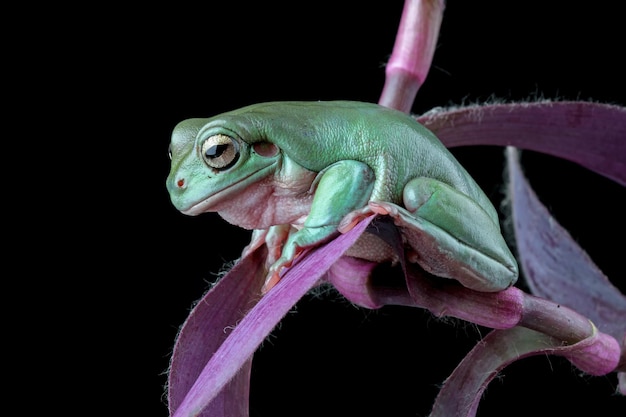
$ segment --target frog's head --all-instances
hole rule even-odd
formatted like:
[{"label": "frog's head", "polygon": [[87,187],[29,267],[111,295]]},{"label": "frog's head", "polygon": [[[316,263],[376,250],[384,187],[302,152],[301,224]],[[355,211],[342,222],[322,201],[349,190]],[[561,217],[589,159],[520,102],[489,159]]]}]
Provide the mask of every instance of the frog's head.
[{"label": "frog's head", "polygon": [[242,123],[235,118],[223,118],[189,119],[178,124],[173,131],[170,147],[171,168],[167,181],[167,187],[173,205],[184,214],[195,215],[210,211],[218,211],[223,204],[236,204],[238,197],[249,187],[261,181],[274,172],[281,155],[279,149],[274,145],[260,138],[258,132]]}]

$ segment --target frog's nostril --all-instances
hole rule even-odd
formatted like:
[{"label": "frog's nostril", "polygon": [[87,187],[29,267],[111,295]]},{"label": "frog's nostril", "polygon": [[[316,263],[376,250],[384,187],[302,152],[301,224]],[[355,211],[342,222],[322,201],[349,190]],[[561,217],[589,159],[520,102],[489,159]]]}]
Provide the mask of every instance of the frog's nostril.
[{"label": "frog's nostril", "polygon": [[179,188],[183,188],[185,184],[185,180],[182,178],[180,179],[178,179],[176,184]]}]

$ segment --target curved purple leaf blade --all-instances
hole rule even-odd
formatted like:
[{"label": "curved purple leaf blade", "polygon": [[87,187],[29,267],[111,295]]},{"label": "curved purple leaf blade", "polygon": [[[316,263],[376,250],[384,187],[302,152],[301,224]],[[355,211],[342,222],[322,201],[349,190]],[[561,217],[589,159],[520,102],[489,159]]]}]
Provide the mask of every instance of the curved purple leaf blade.
[{"label": "curved purple leaf blade", "polygon": [[[191,311],[178,334],[172,355],[168,378],[168,405],[171,415],[177,410],[205,365],[227,337],[226,329],[238,322],[244,315],[260,292],[264,277],[263,270],[256,265],[262,265],[265,257],[264,251],[259,250],[238,262],[229,273],[217,282],[202,298]],[[222,395],[213,402],[202,415],[237,417],[247,415],[247,403],[249,384],[250,362],[242,367],[240,372],[230,383],[230,390],[238,393],[234,401]],[[246,407],[245,414],[242,413],[241,406],[242,401]]]},{"label": "curved purple leaf blade", "polygon": [[[596,331],[587,338],[575,344],[564,346],[560,338],[555,338],[546,334],[522,327],[514,327],[509,329],[492,331],[469,352],[444,383],[436,399],[429,417],[446,417],[450,416],[469,417],[475,416],[482,394],[490,381],[503,369],[510,364],[526,357],[542,354],[550,354],[564,356],[569,358],[578,354],[584,355],[588,352],[614,351],[617,347],[609,345],[618,343],[613,338],[601,335]],[[591,357],[597,357],[592,352]]]},{"label": "curved purple leaf blade", "polygon": [[553,219],[547,209],[542,205],[524,177],[515,150],[509,147],[507,153],[510,181],[510,195],[515,233],[521,267],[532,293],[569,307],[588,317],[603,332],[610,334],[619,341],[626,333],[626,298],[608,279],[593,262],[586,253],[573,239],[570,234]]},{"label": "curved purple leaf blade", "polygon": [[[228,417],[248,416],[248,404],[247,397],[242,397],[238,384],[232,385],[232,378],[236,381],[243,366],[250,362],[255,351],[272,330],[298,301],[302,296],[319,283],[320,279],[326,272],[358,238],[371,221],[371,217],[362,221],[346,234],[341,235],[327,244],[301,255],[295,264],[283,276],[276,286],[260,299],[241,320],[238,324],[234,321],[228,324],[236,326],[207,361],[196,361],[176,366],[182,373],[186,366],[203,368],[180,404],[175,410],[174,417],[187,417],[204,415],[205,410],[213,408],[216,401],[232,406],[239,401],[237,410],[227,410],[224,414],[210,414]],[[236,273],[231,275],[232,271],[225,275],[220,282],[236,280],[249,270],[255,281],[253,295],[259,295],[264,276],[263,260],[254,254],[245,258],[240,263],[245,263],[245,268],[236,269],[239,264],[235,266]],[[211,291],[198,304],[190,316],[194,323],[202,324],[198,318],[211,319],[205,309],[215,310],[212,305],[221,301],[215,299],[218,294]],[[193,330],[201,332],[212,345],[215,334],[201,327]],[[182,350],[185,346],[184,340],[176,343],[178,350]],[[180,388],[170,386],[170,390],[180,392]],[[202,340],[192,335],[191,339]],[[227,297],[234,294],[220,294]],[[254,259],[246,262],[253,255]],[[215,333],[215,326],[210,327]]]},{"label": "curved purple leaf blade", "polygon": [[626,186],[626,107],[592,102],[573,101],[553,102],[537,102],[493,104],[485,104],[438,110],[434,110],[417,117],[418,121],[434,132],[446,146],[485,145],[510,146],[540,152],[572,161]]}]

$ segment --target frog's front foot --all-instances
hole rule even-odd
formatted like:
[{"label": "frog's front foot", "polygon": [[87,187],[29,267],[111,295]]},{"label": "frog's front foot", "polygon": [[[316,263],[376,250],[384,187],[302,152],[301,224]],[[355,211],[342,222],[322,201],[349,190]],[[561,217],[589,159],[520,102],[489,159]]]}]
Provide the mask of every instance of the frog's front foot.
[{"label": "frog's front foot", "polygon": [[263,295],[273,288],[279,282],[281,278],[281,274],[284,268],[288,268],[292,265],[294,260],[303,252],[298,248],[291,259],[284,256],[281,257],[269,267],[268,273],[265,281],[261,291]]}]

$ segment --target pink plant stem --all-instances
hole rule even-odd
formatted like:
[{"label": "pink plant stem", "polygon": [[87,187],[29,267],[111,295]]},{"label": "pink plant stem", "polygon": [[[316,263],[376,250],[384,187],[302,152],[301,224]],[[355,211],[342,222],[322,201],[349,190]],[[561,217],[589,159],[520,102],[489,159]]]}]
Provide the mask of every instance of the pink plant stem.
[{"label": "pink plant stem", "polygon": [[[613,336],[600,332],[587,318],[573,310],[548,300],[527,294],[515,287],[499,292],[489,293],[474,291],[458,285],[435,283],[430,279],[414,273],[409,269],[408,291],[413,302],[413,306],[427,309],[437,316],[450,316],[495,329],[508,329],[519,326],[539,332],[558,341],[563,348],[570,347],[559,352],[580,369],[592,375],[603,375],[620,369],[620,346]],[[407,297],[386,290],[376,293],[378,305],[398,301],[403,305],[407,305]]]},{"label": "pink plant stem", "polygon": [[[570,359],[595,351],[598,347],[602,348],[607,340],[600,337],[595,332],[589,337],[573,345],[563,345],[560,340],[545,334],[520,326],[509,329],[495,330],[491,332],[469,352],[445,382],[436,399],[429,417],[446,417],[453,416],[474,417],[483,393],[489,382],[504,368],[517,360],[531,356],[540,355],[560,355]],[[602,360],[602,355],[588,355],[589,365],[599,356]],[[598,366],[591,366],[592,370]],[[601,359],[598,364],[603,364]]]},{"label": "pink plant stem", "polygon": [[393,50],[386,67],[386,78],[379,104],[408,113],[410,112],[418,90],[424,82],[430,67],[434,53],[445,6],[444,0],[406,0],[404,6]]},{"label": "pink plant stem", "polygon": [[524,312],[519,324],[523,326],[557,338],[568,344],[576,343],[592,334],[594,330],[590,321],[585,317],[566,307],[560,305],[551,301],[534,296],[525,294],[523,302],[524,303],[523,310]]}]

